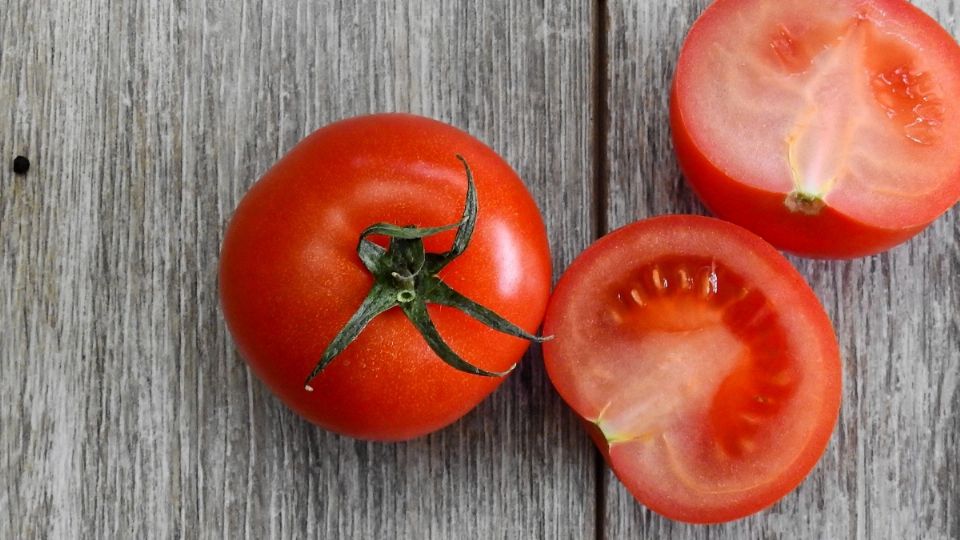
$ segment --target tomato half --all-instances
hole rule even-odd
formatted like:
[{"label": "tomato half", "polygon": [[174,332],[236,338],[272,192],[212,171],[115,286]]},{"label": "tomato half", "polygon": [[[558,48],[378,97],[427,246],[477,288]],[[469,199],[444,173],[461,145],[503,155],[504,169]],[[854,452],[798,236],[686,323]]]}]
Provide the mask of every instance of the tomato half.
[{"label": "tomato half", "polygon": [[600,239],[577,258],[561,278],[548,305],[543,332],[556,337],[543,345],[545,368],[561,396],[579,414],[614,472],[640,502],[668,518],[697,523],[720,522],[744,517],[774,503],[799,484],[823,453],[838,416],[841,393],[841,374],[837,342],[827,315],[802,277],[773,247],[743,228],[716,219],[694,216],[666,216],[633,223]]},{"label": "tomato half", "polygon": [[[403,114],[381,114],[339,121],[309,135],[262,177],[242,199],[225,233],[220,262],[220,297],[225,318],[240,352],[257,376],[292,409],[322,427],[355,437],[382,440],[406,439],[434,431],[460,418],[499,385],[502,379],[464,373],[444,364],[398,307],[380,314],[312,381],[308,392],[303,381],[362,302],[375,281],[358,256],[358,239],[366,227],[378,222],[429,227],[458,223],[463,212],[467,183],[460,154],[473,172],[478,208],[475,229],[466,251],[438,273],[442,282],[528,331],[536,331],[545,309],[551,281],[550,254],[542,218],[530,195],[511,167],[490,148],[457,128],[429,119]],[[454,308],[429,304],[427,310],[440,335],[456,354],[490,372],[507,370],[521,358],[529,342],[495,331]],[[424,239],[425,251],[439,253],[451,248],[453,230]]]},{"label": "tomato half", "polygon": [[671,123],[680,165],[693,188],[716,215],[746,227],[782,249],[814,257],[847,258],[879,252],[913,237],[960,199],[960,101],[960,48],[950,34],[916,7],[903,0],[719,0],[706,9],[690,30],[679,57],[672,94]]}]

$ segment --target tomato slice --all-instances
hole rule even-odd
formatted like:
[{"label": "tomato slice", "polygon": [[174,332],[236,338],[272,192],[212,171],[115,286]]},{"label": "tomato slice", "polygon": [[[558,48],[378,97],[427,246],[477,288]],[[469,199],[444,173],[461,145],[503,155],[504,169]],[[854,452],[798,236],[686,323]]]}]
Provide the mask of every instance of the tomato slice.
[{"label": "tomato slice", "polygon": [[599,240],[576,259],[562,277],[548,305],[543,332],[556,338],[544,344],[544,360],[549,376],[562,397],[583,418],[613,470],[640,502],[669,518],[698,523],[726,521],[746,516],[775,502],[799,484],[823,453],[839,413],[841,376],[837,342],[827,315],[802,277],[773,247],[744,229],[716,219],[693,216],[667,216],[634,223]]},{"label": "tomato slice", "polygon": [[683,46],[676,71],[672,109],[674,135],[681,165],[696,191],[716,214],[752,229],[778,247],[813,256],[842,257],[862,255],[886,249],[914,235],[955,203],[960,195],[960,102],[960,46],[938,23],[904,0],[718,0],[694,23]]}]

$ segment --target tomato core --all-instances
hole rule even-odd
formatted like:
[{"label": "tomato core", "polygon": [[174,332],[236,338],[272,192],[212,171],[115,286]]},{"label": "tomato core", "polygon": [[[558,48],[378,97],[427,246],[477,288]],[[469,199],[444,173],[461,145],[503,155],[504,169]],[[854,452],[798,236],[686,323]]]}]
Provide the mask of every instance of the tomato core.
[{"label": "tomato core", "polygon": [[[703,454],[714,459],[744,458],[756,447],[755,439],[762,436],[763,417],[777,413],[790,397],[797,381],[791,358],[785,354],[786,338],[778,317],[763,294],[746,286],[743,278],[716,261],[702,257],[664,257],[643,266],[627,280],[615,286],[609,299],[609,323],[612,331],[632,336],[633,343],[624,352],[635,356],[634,370],[624,374],[621,386],[597,418],[592,419],[611,445],[631,440],[653,441],[692,413],[706,417]],[[679,385],[675,400],[664,400],[662,394],[664,387]],[[652,357],[645,352],[654,348],[660,353]]]},{"label": "tomato core", "polygon": [[[871,19],[866,8],[862,8],[846,21],[792,29],[782,23],[778,23],[768,46],[776,67],[782,72],[780,79],[796,88],[799,106],[787,129],[784,144],[794,187],[786,202],[791,210],[815,214],[823,205],[809,205],[802,202],[826,197],[840,182],[844,182],[858,168],[857,139],[864,136],[872,129],[886,128],[889,137],[906,139],[907,143],[928,146],[940,140],[944,111],[940,94],[942,90],[934,76],[918,67],[914,52],[899,40],[885,36]],[[864,107],[874,110],[865,115]]]},{"label": "tomato core", "polygon": [[677,62],[671,117],[679,162],[692,186],[712,211],[757,233],[781,249],[819,257],[853,257],[882,251],[917,233],[957,201],[960,191],[960,152],[952,142],[960,136],[960,109],[951,96],[960,94],[960,48],[949,33],[916,8],[903,0],[716,0],[691,28]]}]

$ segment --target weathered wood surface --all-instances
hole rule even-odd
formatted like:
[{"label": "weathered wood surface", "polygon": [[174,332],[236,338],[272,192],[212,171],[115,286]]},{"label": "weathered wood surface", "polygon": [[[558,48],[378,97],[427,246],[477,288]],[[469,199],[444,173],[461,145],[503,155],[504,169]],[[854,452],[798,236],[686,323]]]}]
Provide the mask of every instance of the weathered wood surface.
[{"label": "weathered wood surface", "polygon": [[[622,485],[608,471],[599,482],[604,493],[603,528],[605,538],[852,538],[865,539],[960,538],[960,277],[960,214],[955,207],[919,237],[885,254],[849,262],[825,262],[791,258],[812,285],[833,320],[840,342],[844,366],[844,391],[840,421],[825,455],[807,481],[769,511],[723,526],[699,527],[674,523],[636,505]],[[609,84],[605,93],[609,116],[605,156],[609,174],[607,226],[611,229],[643,217],[667,213],[706,213],[683,181],[676,164],[667,125],[669,85],[684,33],[709,0],[668,0],[653,2],[611,0],[606,34]],[[960,33],[956,0],[917,0],[916,4],[939,20],[956,38]]]},{"label": "weathered wood surface", "polygon": [[[955,208],[916,240],[883,255],[846,263],[794,260],[825,302],[840,335],[846,376],[841,424],[811,478],[772,510],[735,524],[705,528],[674,524],[639,507],[607,471],[547,381],[536,352],[500,390],[460,423],[422,440],[396,445],[357,442],[322,432],[293,416],[254,379],[234,351],[217,310],[215,269],[223,227],[240,196],[269,165],[312,129],[340,117],[381,110],[404,110],[436,117],[467,129],[504,155],[527,182],[545,214],[558,272],[600,232],[651,214],[703,210],[683,184],[672,156],[666,117],[667,90],[680,40],[706,0],[510,2],[334,2],[292,1],[120,2],[7,0],[0,11],[0,474],[0,538],[138,537],[417,538],[794,538],[960,538],[960,413],[960,216]],[[955,0],[918,1],[956,36],[960,33]],[[13,176],[8,163],[17,153],[30,157],[34,166],[26,176]]]},{"label": "weathered wood surface", "polygon": [[[396,446],[359,442],[326,433],[296,418],[253,379],[228,340],[217,306],[216,265],[224,225],[243,192],[300,137],[331,120],[366,112],[400,109],[433,116],[468,130],[502,153],[525,179],[548,218],[559,269],[594,238],[591,117],[592,6],[579,1],[549,2],[539,7],[515,2],[354,2],[168,1],[108,2],[11,0],[0,7],[0,154],[3,158],[0,259],[0,455],[0,538],[278,537],[283,538],[441,538],[590,537],[595,531],[594,451],[547,382],[538,358],[531,358],[495,395],[459,424],[424,439]],[[8,161],[19,152],[34,161],[28,176],[13,176]]]}]

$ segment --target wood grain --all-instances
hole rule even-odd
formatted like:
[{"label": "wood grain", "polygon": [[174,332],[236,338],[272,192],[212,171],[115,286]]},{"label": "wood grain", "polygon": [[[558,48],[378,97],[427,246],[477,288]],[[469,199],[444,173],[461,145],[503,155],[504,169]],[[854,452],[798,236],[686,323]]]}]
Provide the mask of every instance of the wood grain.
[{"label": "wood grain", "polygon": [[[328,121],[369,111],[413,111],[453,123],[486,141],[518,169],[544,211],[559,270],[595,236],[593,181],[593,7],[585,2],[471,2],[289,1],[112,2],[11,0],[0,11],[0,194],[0,454],[0,538],[248,537],[253,538],[584,538],[595,534],[595,454],[570,414],[551,390],[536,355],[477,411],[447,430],[407,444],[382,445],[339,438],[298,420],[253,379],[231,345],[217,308],[216,263],[223,227],[243,192],[299,138]],[[30,157],[34,166],[26,176],[14,176],[5,163],[18,153]]]},{"label": "wood grain", "polygon": [[[604,491],[603,530],[604,538],[960,538],[960,319],[960,214],[955,207],[916,239],[885,254],[849,262],[821,262],[792,258],[824,303],[839,336],[844,364],[844,398],[839,425],[820,464],[798,489],[768,511],[731,524],[707,527],[684,525],[664,519],[638,505],[609,471],[600,482]],[[668,127],[668,92],[679,48],[686,31],[708,0],[649,2],[610,0],[607,7],[606,100],[610,114],[605,157],[609,174],[607,221],[611,229],[646,216],[682,212],[706,213],[685,184],[676,165]],[[923,0],[914,2],[941,22],[955,36],[960,35],[956,0]]]},{"label": "wood grain", "polygon": [[[0,378],[0,538],[142,537],[363,538],[960,538],[960,216],[955,208],[917,239],[886,254],[846,263],[794,260],[825,303],[840,336],[846,369],[841,422],[821,463],[803,486],[769,511],[727,526],[693,527],[666,521],[639,506],[605,468],[547,381],[536,351],[498,392],[458,424],[424,439],[393,446],[348,440],[311,427],[283,407],[253,378],[234,351],[217,308],[216,262],[224,224],[247,187],[303,135],[331,120],[372,111],[407,110],[448,121],[482,138],[518,169],[544,211],[559,273],[598,233],[652,214],[704,211],[683,183],[674,161],[667,125],[667,90],[682,36],[707,0],[514,2],[312,1],[99,2],[10,0],[0,11]],[[960,34],[956,0],[917,1],[955,35]],[[19,153],[34,163],[27,176],[14,176],[8,164]]]}]

